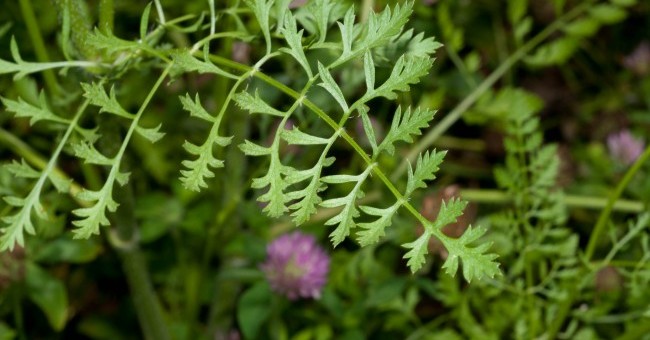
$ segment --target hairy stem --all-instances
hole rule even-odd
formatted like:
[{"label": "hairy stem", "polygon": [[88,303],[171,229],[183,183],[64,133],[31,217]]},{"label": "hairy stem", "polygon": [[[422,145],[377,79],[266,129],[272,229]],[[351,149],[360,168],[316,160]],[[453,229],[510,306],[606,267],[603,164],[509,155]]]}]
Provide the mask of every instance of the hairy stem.
[{"label": "hairy stem", "polygon": [[99,28],[102,33],[108,34],[113,31],[114,23],[114,5],[113,0],[100,0],[99,7]]}]

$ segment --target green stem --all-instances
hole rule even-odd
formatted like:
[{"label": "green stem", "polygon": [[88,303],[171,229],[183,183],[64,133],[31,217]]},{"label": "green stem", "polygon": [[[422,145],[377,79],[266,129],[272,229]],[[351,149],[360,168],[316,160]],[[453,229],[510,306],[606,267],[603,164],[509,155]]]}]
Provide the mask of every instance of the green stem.
[{"label": "green stem", "polygon": [[[513,197],[504,191],[484,189],[462,189],[461,196],[468,201],[473,202],[501,204],[510,203]],[[571,195],[565,195],[563,198],[566,205],[577,208],[596,209],[604,209],[609,203],[609,198],[600,197]],[[644,206],[642,202],[630,200],[616,199],[611,209],[616,211],[636,213],[644,211]]]},{"label": "green stem", "polygon": [[[37,59],[39,62],[46,63],[50,61],[44,41],[30,0],[19,0],[21,10],[23,18],[27,27],[28,33],[32,42]],[[52,70],[45,70],[43,73],[45,84],[49,92],[54,95],[58,94],[59,90],[55,75]]]},{"label": "green stem", "polygon": [[625,189],[642,166],[650,157],[650,146],[648,146],[644,152],[626,173],[609,198],[605,207],[602,211],[598,219],[595,227],[591,235],[586,250],[585,257],[588,262],[594,254],[596,247],[601,236],[605,232],[609,219],[609,217],[613,209],[615,204]]},{"label": "green stem", "polygon": [[509,70],[530,51],[556,31],[562,28],[567,22],[576,17],[589,8],[593,0],[583,3],[565,14],[517,50],[494,71],[468,96],[461,102],[411,149],[400,165],[391,176],[391,179],[396,180],[402,176],[407,168],[407,164],[414,161],[418,154],[425,150],[457,121],[465,112]]},{"label": "green stem", "polygon": [[114,5],[113,0],[100,0],[99,7],[99,28],[102,33],[107,34],[112,33],[114,26]]}]

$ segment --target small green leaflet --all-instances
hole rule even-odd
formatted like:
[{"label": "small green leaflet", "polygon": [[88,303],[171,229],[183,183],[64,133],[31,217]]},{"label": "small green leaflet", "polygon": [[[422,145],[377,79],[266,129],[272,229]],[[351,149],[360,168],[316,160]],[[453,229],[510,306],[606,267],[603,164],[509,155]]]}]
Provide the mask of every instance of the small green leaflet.
[{"label": "small green leaflet", "polygon": [[282,32],[290,48],[281,48],[280,50],[294,57],[306,72],[309,78],[312,78],[313,76],[309,63],[305,55],[301,41],[304,30],[297,31],[297,25],[295,17],[288,10],[285,16],[285,23]]},{"label": "small green leaflet", "polygon": [[283,176],[293,170],[293,168],[281,164],[278,154],[278,149],[279,143],[275,143],[272,147],[271,161],[268,171],[263,177],[255,178],[253,179],[252,188],[259,189],[268,187],[268,191],[260,196],[258,197],[258,201],[268,203],[263,210],[265,212],[271,217],[277,217],[281,216],[289,210],[286,204],[290,199],[284,193],[289,184],[284,178]]},{"label": "small green leaflet", "polygon": [[238,79],[238,77],[227,72],[212,63],[206,61],[202,61],[196,58],[191,54],[189,50],[183,50],[172,53],[173,67],[181,70],[184,72],[188,72],[209,73],[220,75],[229,78],[234,79]]},{"label": "small green leaflet", "polygon": [[83,219],[71,222],[78,228],[73,231],[75,239],[89,238],[92,234],[99,234],[99,226],[106,226],[110,224],[105,211],[115,212],[119,204],[112,199],[112,194],[113,181],[109,175],[109,178],[100,191],[85,190],[78,194],[78,198],[82,200],[95,203],[91,207],[85,208],[80,208],[72,211],[75,215]]},{"label": "small green leaflet", "polygon": [[402,204],[402,201],[397,201],[390,207],[383,209],[366,206],[359,206],[360,210],[369,215],[380,217],[372,222],[364,223],[359,223],[359,227],[364,230],[357,232],[358,241],[361,246],[367,246],[378,242],[380,238],[385,235],[385,228],[390,226],[392,223],[392,218]]},{"label": "small green leaflet", "polygon": [[216,121],[215,117],[211,116],[202,106],[200,100],[198,93],[197,92],[193,101],[188,93],[184,96],[178,96],[181,102],[184,109],[189,112],[192,117],[197,117],[212,123],[215,123]]},{"label": "small green leaflet", "polygon": [[375,89],[369,89],[363,97],[366,101],[377,97],[382,96],[388,99],[396,99],[397,95],[396,91],[408,91],[411,84],[419,83],[420,78],[427,75],[432,65],[433,60],[429,57],[418,57],[406,55],[402,55],[396,62],[388,79],[380,86]]},{"label": "small green leaflet", "polygon": [[100,112],[104,112],[111,113],[118,116],[132,120],[135,116],[123,109],[117,100],[114,87],[111,87],[110,94],[107,94],[103,87],[99,84],[95,83],[90,84],[84,83],[80,83],[84,91],[84,97],[88,98],[91,104],[100,107]]},{"label": "small green leaflet", "polygon": [[334,208],[344,206],[340,213],[326,221],[324,225],[333,225],[338,224],[337,228],[329,235],[335,247],[342,242],[356,226],[355,220],[360,214],[356,206],[356,200],[364,196],[361,186],[374,166],[371,165],[361,174],[355,176],[351,175],[334,175],[321,178],[324,183],[338,184],[340,183],[355,182],[356,184],[349,194],[343,197],[330,199],[323,201],[320,205],[327,208]]},{"label": "small green leaflet", "polygon": [[354,49],[363,51],[384,45],[400,34],[409,19],[410,14],[412,13],[413,1],[408,1],[401,6],[398,4],[394,6],[393,11],[388,5],[379,15],[371,11],[368,20],[368,29],[365,35],[360,38],[358,42],[359,46]]},{"label": "small green leaflet", "polygon": [[349,109],[344,96],[341,90],[327,69],[319,62],[318,63],[319,75],[323,81],[319,85],[327,90],[334,98],[339,104],[342,108],[344,112],[347,112]]},{"label": "small green leaflet", "polygon": [[87,142],[81,142],[79,143],[73,144],[73,149],[76,157],[83,159],[85,163],[110,166],[114,164],[115,160],[107,157],[102,154],[91,144]]},{"label": "small green leaflet", "polygon": [[119,38],[109,33],[108,34],[101,31],[96,27],[91,33],[87,34],[85,43],[89,45],[98,50],[105,50],[108,54],[112,54],[116,53],[120,51],[136,51],[142,47],[138,42],[125,40]]},{"label": "small green leaflet", "polygon": [[1,97],[0,98],[7,111],[14,112],[16,117],[26,118],[30,118],[30,125],[33,125],[39,121],[43,120],[56,122],[66,124],[70,124],[69,120],[59,117],[50,111],[47,105],[45,95],[42,91],[39,96],[39,101],[40,107],[35,106],[26,102],[21,97],[16,101]]},{"label": "small green leaflet", "polygon": [[344,17],[343,23],[337,22],[338,25],[341,32],[342,46],[342,53],[340,58],[345,58],[352,54],[352,44],[355,38],[354,21],[355,19],[354,8],[351,7],[346,13]]},{"label": "small green leaflet", "polygon": [[481,279],[485,277],[493,277],[500,274],[499,265],[495,260],[498,256],[495,254],[486,254],[492,243],[483,243],[475,247],[470,246],[471,243],[479,239],[486,231],[485,229],[480,227],[474,228],[470,226],[459,239],[455,239],[447,238],[447,240],[442,240],[445,247],[450,253],[443,266],[448,274],[454,276],[458,269],[459,259],[463,261],[463,275],[469,283],[474,279]]},{"label": "small green leaflet", "polygon": [[405,197],[409,197],[418,188],[426,188],[425,181],[429,181],[435,179],[435,173],[439,170],[439,166],[442,162],[446,154],[446,151],[440,152],[433,150],[430,154],[427,150],[424,155],[421,154],[418,156],[415,173],[409,163],[408,169],[408,178],[406,191],[404,195]]},{"label": "small green leaflet", "polygon": [[378,155],[380,152],[385,151],[392,156],[395,150],[393,144],[398,141],[404,141],[409,143],[413,142],[412,135],[419,135],[421,134],[420,130],[429,126],[429,122],[434,116],[435,112],[425,109],[418,108],[413,112],[409,107],[402,116],[401,106],[400,108],[399,106],[393,117],[391,126],[383,141],[378,147],[375,155]]},{"label": "small green leaflet", "polygon": [[199,192],[202,188],[208,187],[205,178],[214,178],[214,172],[209,168],[220,168],[224,166],[224,162],[213,156],[213,148],[214,144],[224,147],[230,144],[233,137],[223,137],[218,134],[219,126],[220,121],[208,114],[201,104],[197,93],[194,102],[187,93],[186,96],[181,98],[183,108],[189,112],[191,116],[197,117],[214,123],[205,142],[201,145],[197,145],[187,141],[183,144],[184,149],[190,154],[199,157],[193,160],[185,160],[181,163],[186,169],[180,171],[181,175],[181,181],[186,189]]},{"label": "small green leaflet", "polygon": [[410,249],[402,258],[408,259],[407,265],[411,270],[412,273],[414,273],[421,269],[424,263],[426,262],[425,257],[428,252],[428,244],[429,240],[433,235],[431,231],[425,229],[422,235],[412,242],[401,245],[405,248]]},{"label": "small green leaflet", "polygon": [[330,140],[305,133],[301,131],[296,127],[295,127],[290,130],[282,129],[280,133],[282,138],[290,144],[297,145],[322,145],[329,144]]},{"label": "small green leaflet", "polygon": [[301,190],[286,193],[291,200],[300,200],[288,207],[293,211],[291,215],[295,224],[300,225],[308,220],[312,214],[316,213],[317,209],[316,206],[323,201],[318,194],[328,187],[322,183],[320,176],[323,168],[331,165],[335,161],[334,157],[326,157],[326,152],[323,152],[320,159],[315,166],[307,170],[297,171],[287,176],[287,181],[292,184],[297,183],[307,178],[311,178],[309,184]]},{"label": "small green leaflet", "polygon": [[249,93],[244,91],[239,93],[234,96],[234,100],[241,109],[248,111],[251,113],[257,113],[280,117],[285,117],[285,112],[280,111],[272,107],[259,97],[257,89],[254,96]]},{"label": "small green leaflet", "polygon": [[[270,12],[274,2],[274,0],[244,0],[247,6],[251,8],[257,19],[263,34],[266,43],[267,51],[267,55],[271,53],[271,49],[272,47],[271,42],[270,29],[269,18]],[[291,13],[288,10],[287,13]]]},{"label": "small green leaflet", "polygon": [[318,33],[319,38],[317,42],[319,44],[325,42],[326,37],[329,25],[329,21],[331,12],[335,5],[335,3],[330,3],[330,1],[324,0],[314,0],[316,1],[311,1],[307,7],[309,13],[316,26]]}]

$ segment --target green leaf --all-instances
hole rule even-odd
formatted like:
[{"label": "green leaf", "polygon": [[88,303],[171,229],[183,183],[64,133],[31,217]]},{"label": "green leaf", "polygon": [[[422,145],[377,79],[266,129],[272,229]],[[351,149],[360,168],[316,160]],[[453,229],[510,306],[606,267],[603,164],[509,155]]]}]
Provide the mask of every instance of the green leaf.
[{"label": "green leaf", "polygon": [[440,152],[433,150],[430,154],[427,150],[424,155],[420,154],[418,156],[415,173],[414,173],[409,163],[408,172],[408,178],[406,191],[404,195],[405,197],[409,197],[417,188],[426,188],[426,181],[435,179],[435,173],[439,170],[439,166],[442,162],[446,154],[446,151]]},{"label": "green leaf", "polygon": [[273,149],[269,148],[260,146],[245,139],[244,143],[239,145],[239,147],[242,151],[245,154],[249,156],[263,156],[270,155]]},{"label": "green leaf", "polygon": [[568,34],[579,37],[584,37],[584,38],[593,36],[597,32],[600,27],[600,22],[592,17],[586,17],[571,22],[564,27],[564,31]]},{"label": "green leaf", "polygon": [[140,36],[140,41],[145,42],[146,42],[146,39],[150,14],[152,4],[151,2],[147,4],[147,5],[143,11],[140,22],[140,30],[139,28]]},{"label": "green leaf", "polygon": [[243,293],[237,304],[237,320],[240,328],[243,334],[246,339],[253,339],[257,338],[261,327],[267,320],[271,313],[270,307],[272,300],[272,293],[267,283],[262,281],[248,289]]},{"label": "green leaf", "polygon": [[73,144],[73,150],[76,156],[84,160],[85,163],[101,165],[114,165],[114,159],[110,159],[99,152],[92,144],[85,142],[81,142],[79,143]]},{"label": "green leaf", "polygon": [[391,156],[395,151],[393,144],[398,141],[404,141],[409,143],[413,142],[412,135],[419,135],[421,134],[420,130],[429,126],[428,124],[431,119],[433,119],[435,112],[426,109],[422,110],[418,108],[413,112],[409,107],[402,116],[401,107],[398,108],[393,117],[392,123],[390,128],[384,139],[377,149],[376,155],[385,150]]},{"label": "green leaf", "polygon": [[39,178],[41,174],[26,163],[22,158],[20,163],[13,159],[12,162],[7,164],[3,164],[2,167],[4,168],[12,174],[17,177],[28,178]]},{"label": "green leaf", "polygon": [[371,52],[367,51],[364,55],[364,69],[366,85],[367,92],[371,92],[374,90],[375,82],[375,67]]},{"label": "green leaf", "polygon": [[284,18],[285,14],[288,12],[287,9],[292,1],[293,0],[276,0],[274,3],[274,7],[276,22],[276,33],[280,34],[281,33],[284,26],[285,21]]},{"label": "green leaf", "polygon": [[357,182],[349,194],[343,197],[325,200],[319,204],[326,208],[334,208],[343,206],[343,209],[336,215],[325,222],[325,225],[334,225],[338,224],[336,228],[330,235],[333,245],[336,246],[342,242],[356,226],[354,219],[360,215],[356,205],[356,200],[363,197],[364,193],[361,189],[361,186],[374,166],[369,166],[362,174],[354,176],[348,175],[334,175],[321,178],[324,183],[336,183]]},{"label": "green leaf", "polygon": [[422,235],[412,242],[403,244],[402,243],[402,247],[410,249],[403,257],[404,259],[408,259],[407,266],[411,269],[412,273],[414,273],[421,269],[424,263],[426,262],[425,257],[428,253],[428,244],[432,234],[429,230],[425,230]]},{"label": "green leaf", "polygon": [[39,121],[43,120],[66,124],[70,124],[69,120],[60,117],[51,112],[47,105],[44,92],[41,92],[39,98],[40,107],[35,106],[26,102],[21,97],[16,101],[1,97],[0,98],[7,111],[14,113],[16,117],[23,118],[30,118],[30,125],[33,125]]},{"label": "green leaf", "polygon": [[319,38],[317,42],[319,44],[325,42],[326,37],[329,25],[329,21],[331,14],[332,10],[336,4],[326,0],[314,0],[316,1],[311,1],[307,7],[308,12],[316,25],[318,33]]},{"label": "green leaf", "polygon": [[282,175],[292,172],[292,168],[287,166],[282,165],[278,155],[278,147],[279,143],[274,143],[271,153],[271,159],[268,171],[263,177],[254,178],[251,186],[256,189],[260,189],[268,187],[268,191],[262,195],[258,197],[258,201],[268,203],[263,210],[265,212],[271,217],[277,217],[281,216],[289,210],[286,204],[290,199],[284,193],[289,184]]},{"label": "green leaf", "polygon": [[419,83],[420,78],[427,75],[432,65],[433,60],[428,57],[419,57],[404,55],[398,59],[389,77],[381,86],[373,90],[369,88],[363,98],[366,101],[376,97],[382,96],[388,99],[396,99],[397,95],[396,91],[400,91],[404,92],[409,90],[411,84]]},{"label": "green leaf", "polygon": [[562,65],[574,54],[578,47],[578,38],[571,36],[567,36],[543,45],[536,50],[533,55],[529,56],[525,60],[528,65],[535,67],[543,67],[553,65]]},{"label": "green leaf", "polygon": [[393,7],[393,11],[388,5],[379,15],[371,11],[368,20],[366,34],[361,37],[358,42],[358,46],[355,46],[355,51],[363,51],[387,44],[391,40],[399,35],[405,26],[409,19],[410,14],[412,13],[413,1],[407,1],[402,5],[398,4]]},{"label": "green leaf", "polygon": [[143,137],[150,141],[150,142],[154,143],[161,139],[163,136],[164,138],[165,133],[159,131],[162,125],[163,124],[160,124],[154,128],[145,128],[140,126],[136,126],[135,131]]},{"label": "green leaf", "polygon": [[183,50],[172,53],[173,66],[178,69],[180,69],[183,73],[187,72],[210,73],[220,75],[227,78],[234,79],[238,79],[238,77],[225,71],[212,63],[208,61],[202,61],[194,57],[189,50]]},{"label": "green leaf", "polygon": [[379,218],[371,222],[365,223],[359,223],[359,227],[366,230],[363,230],[357,233],[358,241],[361,246],[365,246],[376,243],[385,235],[385,228],[391,225],[393,217],[399,208],[403,203],[399,201],[387,208],[381,209],[368,206],[359,206],[360,210],[369,215],[375,216],[379,216]]},{"label": "green leaf", "polygon": [[597,4],[599,5],[592,6],[589,10],[591,16],[600,22],[604,24],[614,24],[619,22],[623,20],[627,17],[627,12],[619,7],[615,5],[607,4]]},{"label": "green leaf", "polygon": [[337,23],[341,32],[341,36],[342,52],[340,58],[344,58],[352,54],[352,44],[355,38],[355,34],[354,25],[355,18],[354,9],[351,7],[346,13],[344,17],[343,23],[337,21]]},{"label": "green leaf", "polygon": [[291,215],[295,224],[300,225],[308,220],[312,214],[317,212],[316,206],[323,201],[318,194],[328,187],[322,183],[320,176],[323,168],[332,165],[335,159],[334,157],[327,157],[328,146],[323,151],[317,163],[311,168],[306,170],[294,171],[288,174],[285,179],[288,183],[295,184],[310,178],[308,185],[302,189],[290,192],[287,192],[287,197],[291,200],[299,200],[288,207],[293,211]]},{"label": "green leaf", "polygon": [[296,127],[292,128],[294,129],[289,130],[281,129],[281,137],[290,144],[295,145],[323,145],[328,144],[331,140],[307,134],[301,131]]},{"label": "green leaf", "polygon": [[280,117],[283,117],[287,114],[272,107],[259,97],[257,89],[254,96],[247,92],[241,92],[235,95],[234,98],[235,101],[240,108],[247,111],[251,113],[257,113]]},{"label": "green leaf", "polygon": [[102,86],[96,83],[89,84],[85,83],[80,83],[84,91],[84,96],[89,99],[91,104],[100,107],[100,112],[108,112],[127,119],[134,119],[134,115],[124,110],[117,100],[114,89],[115,88],[111,86],[110,95],[108,95]]},{"label": "green leaf", "polygon": [[302,41],[301,41],[304,30],[297,31],[297,26],[296,19],[290,11],[287,11],[285,18],[285,23],[282,32],[290,48],[281,48],[280,50],[292,56],[303,68],[306,71],[308,78],[312,79],[313,75],[310,66],[303,49]]},{"label": "green leaf", "polygon": [[31,214],[33,210],[44,216],[44,210],[39,201],[39,196],[41,191],[43,180],[40,179],[25,199],[9,196],[3,198],[10,206],[19,207],[20,209],[12,215],[2,217],[2,221],[8,225],[0,231],[4,234],[0,238],[0,251],[13,250],[15,245],[24,246],[24,232],[34,235],[35,231],[31,218]]},{"label": "green leaf", "polygon": [[184,110],[188,111],[192,117],[200,118],[209,122],[215,123],[216,118],[212,116],[205,110],[200,101],[199,95],[197,92],[193,101],[187,92],[184,97],[182,96],[178,96],[181,102]]},{"label": "green leaf", "polygon": [[188,170],[181,170],[181,181],[187,190],[198,191],[208,186],[204,179],[214,177],[214,172],[209,168],[220,168],[224,166],[224,162],[216,158],[213,154],[213,148],[214,144],[224,147],[230,144],[233,137],[223,137],[218,135],[215,128],[217,127],[216,123],[211,130],[207,140],[200,146],[194,144],[187,141],[183,144],[184,149],[192,155],[197,156],[195,160],[185,160],[181,163]]},{"label": "green leaf", "polygon": [[115,212],[119,204],[113,200],[112,195],[113,180],[109,178],[99,191],[94,191],[85,189],[76,196],[80,199],[92,203],[90,207],[73,210],[73,214],[81,218],[72,222],[77,228],[73,230],[75,239],[85,239],[94,234],[99,234],[99,227],[111,224],[106,216],[106,211]]},{"label": "green leaf", "polygon": [[114,54],[121,51],[136,51],[142,47],[138,42],[125,40],[118,38],[109,32],[102,32],[96,26],[95,29],[84,37],[85,39],[84,43],[97,50],[105,50],[109,54]]},{"label": "green leaf", "polygon": [[58,279],[54,277],[39,267],[32,263],[27,263],[25,281],[26,279],[27,294],[32,302],[33,302],[44,312],[51,327],[56,331],[61,331],[65,326],[68,316],[68,299],[65,285]]},{"label": "green leaf", "polygon": [[362,123],[364,131],[367,137],[368,141],[371,146],[374,155],[378,155],[378,149],[373,125],[371,121],[367,112],[369,110],[365,106],[361,106],[358,110],[362,119]]},{"label": "green leaf", "polygon": [[443,265],[443,267],[449,275],[454,276],[458,269],[459,260],[462,260],[463,266],[463,275],[469,283],[474,279],[480,280],[486,277],[492,278],[496,275],[500,275],[499,263],[494,260],[498,257],[496,254],[486,254],[492,243],[484,243],[474,247],[469,245],[479,239],[487,231],[481,227],[473,228],[470,226],[459,239],[449,239],[443,243],[450,254]]},{"label": "green leaf", "polygon": [[[270,12],[274,2],[274,0],[245,0],[246,5],[251,8],[256,17],[263,34],[266,44],[267,50],[266,55],[270,54],[272,46],[271,43],[270,29],[269,18]],[[286,13],[290,13],[288,9]]]},{"label": "green leaf", "polygon": [[323,82],[319,83],[318,85],[326,89],[334,98],[342,108],[344,112],[347,112],[349,109],[344,96],[341,90],[327,69],[319,62],[318,63],[319,74]]}]

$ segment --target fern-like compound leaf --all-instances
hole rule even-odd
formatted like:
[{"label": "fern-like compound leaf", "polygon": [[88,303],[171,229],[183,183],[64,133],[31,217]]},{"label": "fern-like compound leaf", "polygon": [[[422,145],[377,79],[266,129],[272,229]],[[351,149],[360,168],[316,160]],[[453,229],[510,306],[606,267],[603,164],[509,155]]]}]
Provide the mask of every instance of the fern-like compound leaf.
[{"label": "fern-like compound leaf", "polygon": [[0,98],[7,111],[15,113],[15,117],[26,118],[30,118],[29,122],[31,126],[40,121],[49,121],[66,124],[69,124],[69,120],[60,117],[51,112],[47,105],[45,95],[42,91],[39,96],[39,107],[26,102],[21,97],[16,101],[1,97]]},{"label": "fern-like compound leaf", "polygon": [[303,67],[309,78],[313,77],[312,71],[303,49],[302,41],[301,41],[304,30],[297,31],[296,19],[291,12],[287,12],[285,16],[285,23],[282,32],[290,48],[281,48],[280,50],[290,55]]},{"label": "fern-like compound leaf", "polygon": [[446,154],[446,151],[440,152],[433,150],[430,154],[427,150],[424,155],[420,154],[418,157],[415,170],[414,172],[409,163],[408,178],[406,191],[404,195],[405,197],[409,197],[417,188],[425,188],[426,184],[425,181],[429,181],[435,179],[435,173],[439,170],[439,166],[442,162]]},{"label": "fern-like compound leaf", "polygon": [[391,126],[382,143],[378,146],[376,155],[385,150],[388,154],[392,155],[395,151],[393,144],[399,141],[404,141],[409,143],[413,142],[412,135],[421,135],[421,130],[429,126],[429,122],[433,117],[436,112],[418,108],[413,111],[409,108],[402,114],[401,106],[397,110],[394,115]]},{"label": "fern-like compound leaf", "polygon": [[342,108],[344,112],[348,112],[349,108],[344,96],[340,88],[335,81],[327,69],[318,61],[318,67],[320,76],[323,81],[319,85],[327,90],[334,98]]},{"label": "fern-like compound leaf", "polygon": [[123,109],[117,100],[113,86],[108,95],[101,84],[94,83],[90,84],[84,83],[80,83],[84,91],[84,96],[89,99],[91,104],[100,107],[100,112],[105,112],[129,119],[133,119],[135,116]]},{"label": "fern-like compound leaf", "polygon": [[449,239],[443,242],[449,254],[443,266],[447,273],[453,276],[458,271],[459,260],[461,260],[463,265],[463,276],[469,283],[474,279],[481,279],[487,277],[493,278],[496,275],[500,275],[499,264],[495,261],[497,254],[486,254],[492,243],[482,243],[477,246],[471,246],[471,244],[483,236],[486,230],[480,227],[474,228],[470,226],[459,239]]},{"label": "fern-like compound leaf", "polygon": [[359,209],[366,214],[380,217],[372,222],[364,223],[359,223],[359,227],[364,230],[357,232],[357,239],[361,246],[371,245],[378,242],[385,234],[385,229],[392,224],[392,219],[402,203],[401,201],[397,201],[391,206],[387,208],[381,209],[368,206],[360,206]]},{"label": "fern-like compound leaf", "polygon": [[259,96],[258,92],[256,91],[254,96],[249,93],[244,91],[239,93],[234,96],[234,100],[241,109],[248,111],[251,113],[267,114],[268,115],[280,117],[284,117],[285,113],[276,109],[272,107],[261,98]]}]

